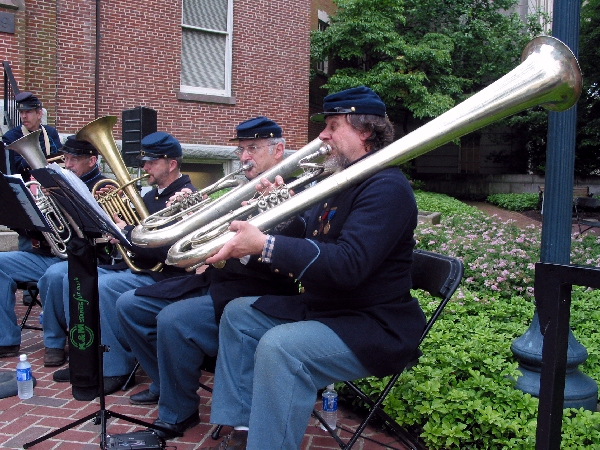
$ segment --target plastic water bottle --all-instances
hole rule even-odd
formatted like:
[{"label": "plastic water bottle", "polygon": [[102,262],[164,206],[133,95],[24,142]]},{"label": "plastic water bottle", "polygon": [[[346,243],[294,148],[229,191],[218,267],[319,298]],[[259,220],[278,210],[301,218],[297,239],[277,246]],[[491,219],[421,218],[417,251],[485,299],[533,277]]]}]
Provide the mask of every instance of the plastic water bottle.
[{"label": "plastic water bottle", "polygon": [[33,382],[31,370],[31,364],[27,360],[27,355],[23,354],[20,357],[20,361],[17,365],[16,378],[17,376],[18,397],[21,399],[30,399],[33,395]]},{"label": "plastic water bottle", "polygon": [[40,337],[43,339],[44,334],[43,329],[43,311],[41,311],[39,317],[39,325],[41,329],[40,332]]},{"label": "plastic water bottle", "polygon": [[[338,397],[337,393],[334,388],[334,384],[330,384],[325,389],[322,394],[322,416],[326,422],[332,430],[336,429],[337,421],[337,403]],[[321,428],[326,429],[322,424]]]}]

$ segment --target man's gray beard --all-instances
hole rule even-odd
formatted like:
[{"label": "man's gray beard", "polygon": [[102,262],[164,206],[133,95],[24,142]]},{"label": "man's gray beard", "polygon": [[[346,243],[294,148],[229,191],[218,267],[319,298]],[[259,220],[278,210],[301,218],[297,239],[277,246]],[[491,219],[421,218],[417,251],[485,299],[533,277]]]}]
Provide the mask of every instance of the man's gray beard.
[{"label": "man's gray beard", "polygon": [[328,156],[325,160],[323,164],[326,172],[335,172],[339,171],[343,169],[347,166],[349,162],[348,158],[344,157],[343,155],[337,154],[333,154]]}]

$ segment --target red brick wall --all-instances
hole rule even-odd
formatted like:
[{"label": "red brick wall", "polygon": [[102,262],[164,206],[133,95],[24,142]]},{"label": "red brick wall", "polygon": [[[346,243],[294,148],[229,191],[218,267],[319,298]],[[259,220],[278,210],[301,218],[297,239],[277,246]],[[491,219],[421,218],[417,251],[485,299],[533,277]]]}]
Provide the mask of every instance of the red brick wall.
[{"label": "red brick wall", "polygon": [[56,124],[57,111],[56,94],[56,81],[57,77],[56,64],[56,32],[57,28],[56,5],[55,1],[39,0],[34,0],[26,3],[26,30],[25,53],[26,59],[24,68],[25,72],[25,86],[19,86],[21,90],[32,91],[42,102],[48,113],[48,124]]},{"label": "red brick wall", "polygon": [[[309,31],[310,2],[252,0],[234,1],[234,20],[232,94],[237,99],[234,105],[177,100],[180,78],[181,29],[181,3],[177,1],[139,0],[101,0],[101,21],[99,115],[116,115],[120,119],[122,110],[143,106],[156,109],[158,118],[158,129],[171,133],[183,142],[205,144],[228,144],[237,123],[258,115],[267,115],[282,126],[289,148],[297,150],[307,142],[308,117]],[[58,34],[58,69],[60,74],[57,92],[59,108],[59,132],[74,132],[94,118],[95,2],[88,0],[58,0],[59,21]],[[120,121],[114,129],[116,139],[120,137]]]},{"label": "red brick wall", "polygon": [[48,112],[48,122],[54,125],[56,117],[56,43],[56,11],[54,2],[39,0],[33,0],[27,3],[24,9],[16,10],[2,8],[2,11],[15,13],[15,34],[0,33],[0,56],[2,60],[9,62],[20,91],[32,91],[39,97]]}]

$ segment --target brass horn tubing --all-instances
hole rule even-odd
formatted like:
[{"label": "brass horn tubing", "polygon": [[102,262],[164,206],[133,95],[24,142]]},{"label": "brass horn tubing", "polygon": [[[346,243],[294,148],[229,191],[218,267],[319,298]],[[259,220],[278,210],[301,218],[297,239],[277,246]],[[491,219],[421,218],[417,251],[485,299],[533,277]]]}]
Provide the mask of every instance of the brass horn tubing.
[{"label": "brass horn tubing", "polygon": [[[582,83],[580,70],[576,59],[568,47],[556,38],[543,36],[533,39],[525,48],[522,55],[522,63],[506,75],[455,107],[381,150],[320,182],[315,186],[299,193],[280,205],[252,218],[247,221],[265,231],[283,220],[308,209],[313,205],[332,195],[360,182],[386,167],[401,164],[466,134],[530,107],[540,105],[550,110],[559,111],[567,110],[575,104],[581,92]],[[169,251],[167,263],[179,267],[187,267],[203,262],[236,235],[229,231],[207,244],[190,251],[188,255],[172,254],[173,246]]]},{"label": "brass horn tubing", "polygon": [[95,147],[111,169],[120,186],[124,186],[124,191],[142,220],[149,215],[146,207],[137,189],[130,183],[131,177],[120,154],[113,136],[112,130],[117,120],[117,116],[104,116],[91,122],[86,125],[76,133],[76,138],[88,141]]},{"label": "brass horn tubing", "polygon": [[[121,190],[118,181],[110,179],[104,179],[96,183],[91,190],[92,194],[96,199],[101,207],[102,207],[112,220],[115,213],[120,215],[127,224],[132,225],[138,224],[138,218],[132,210],[128,198],[121,198]],[[116,188],[105,193],[101,193],[97,192],[100,188],[110,184]]]},{"label": "brass horn tubing", "polygon": [[[242,201],[252,198],[255,193],[255,183],[246,183],[223,196],[213,201],[210,205],[170,226],[154,230],[145,230],[141,225],[132,230],[131,239],[134,244],[144,247],[156,247],[171,244],[201,227],[239,207]],[[298,150],[270,169],[259,175],[273,181],[276,175],[280,175],[285,178],[289,177],[299,171],[298,162],[303,158],[320,148],[322,141],[317,138]]]}]

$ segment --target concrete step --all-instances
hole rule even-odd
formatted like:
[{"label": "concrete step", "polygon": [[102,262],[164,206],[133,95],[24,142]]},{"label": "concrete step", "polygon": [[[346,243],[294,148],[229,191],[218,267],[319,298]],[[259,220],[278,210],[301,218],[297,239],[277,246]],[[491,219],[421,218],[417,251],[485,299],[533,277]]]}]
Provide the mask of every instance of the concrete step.
[{"label": "concrete step", "polygon": [[10,230],[4,227],[0,227],[0,251],[4,252],[5,251],[13,251],[17,250],[18,246],[18,242],[17,233]]}]

